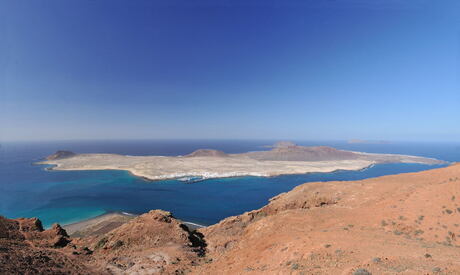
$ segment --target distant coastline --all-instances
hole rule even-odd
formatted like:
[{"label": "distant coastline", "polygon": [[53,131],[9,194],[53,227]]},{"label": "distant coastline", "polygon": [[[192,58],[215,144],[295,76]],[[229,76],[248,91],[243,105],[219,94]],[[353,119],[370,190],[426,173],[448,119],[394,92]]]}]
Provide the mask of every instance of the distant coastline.
[{"label": "distant coastline", "polygon": [[221,151],[209,149],[201,149],[187,155],[174,157],[168,156],[129,156],[113,154],[77,154],[67,151],[59,151],[38,164],[55,165],[46,169],[51,170],[127,170],[133,175],[151,181],[187,178],[193,178],[198,180],[247,176],[266,177],[294,174],[302,174],[318,172],[324,173],[345,170],[361,170],[380,163],[409,163],[432,164],[445,164],[445,161],[429,158],[408,155],[367,153],[341,150],[324,146],[306,147],[296,145],[290,142],[282,142],[275,144],[270,151],[256,151],[238,154],[227,154]]}]

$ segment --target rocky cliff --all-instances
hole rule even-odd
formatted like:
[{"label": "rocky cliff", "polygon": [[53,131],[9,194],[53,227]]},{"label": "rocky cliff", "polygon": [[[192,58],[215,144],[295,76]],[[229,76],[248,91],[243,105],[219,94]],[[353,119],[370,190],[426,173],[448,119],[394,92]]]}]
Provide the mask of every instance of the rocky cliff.
[{"label": "rocky cliff", "polygon": [[96,270],[89,266],[82,264],[85,256],[79,257],[74,256],[71,250],[77,251],[77,247],[70,247],[69,243],[70,241],[65,231],[58,225],[54,225],[51,229],[43,230],[41,223],[38,219],[19,219],[13,220],[0,217],[0,274],[91,274]]}]

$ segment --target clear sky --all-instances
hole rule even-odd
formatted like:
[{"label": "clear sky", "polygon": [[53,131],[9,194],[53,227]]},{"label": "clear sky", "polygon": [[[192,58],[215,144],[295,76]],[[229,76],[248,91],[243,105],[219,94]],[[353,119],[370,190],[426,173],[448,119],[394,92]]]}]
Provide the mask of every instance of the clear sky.
[{"label": "clear sky", "polygon": [[460,1],[436,0],[386,0],[242,1],[108,0],[1,0],[0,5],[0,140],[57,139],[209,138],[324,139],[367,139],[429,141],[459,141],[460,134]]}]

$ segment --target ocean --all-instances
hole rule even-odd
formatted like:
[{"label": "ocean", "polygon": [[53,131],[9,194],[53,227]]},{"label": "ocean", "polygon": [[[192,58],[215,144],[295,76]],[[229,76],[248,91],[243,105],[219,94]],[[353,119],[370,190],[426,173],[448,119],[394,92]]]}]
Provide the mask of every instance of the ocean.
[{"label": "ocean", "polygon": [[[243,177],[206,180],[190,184],[175,180],[149,181],[136,177],[125,171],[110,170],[96,171],[46,171],[46,166],[33,164],[58,150],[69,150],[78,153],[114,153],[130,155],[184,155],[201,148],[209,148],[221,150],[227,153],[239,153],[249,151],[264,150],[276,141],[264,140],[158,140],[127,141],[104,140],[96,141],[22,142],[12,142],[2,143],[0,149],[0,215],[10,218],[25,217],[39,217],[46,228],[55,223],[66,224],[76,222],[110,212],[120,211],[135,214],[145,213],[152,209],[160,209],[171,211],[175,217],[191,222],[206,225],[214,224],[224,218],[259,208],[267,204],[269,198],[290,190],[299,184],[316,181],[356,180],[398,173],[413,172],[442,167],[442,165],[398,164],[382,164],[360,171],[341,171],[330,173],[314,173],[299,175],[289,175],[266,178],[260,177]],[[301,145],[326,145],[341,149],[375,153],[391,153],[415,155],[440,159],[452,162],[460,161],[460,143],[402,143],[380,144],[351,144],[339,141],[295,141]]]}]

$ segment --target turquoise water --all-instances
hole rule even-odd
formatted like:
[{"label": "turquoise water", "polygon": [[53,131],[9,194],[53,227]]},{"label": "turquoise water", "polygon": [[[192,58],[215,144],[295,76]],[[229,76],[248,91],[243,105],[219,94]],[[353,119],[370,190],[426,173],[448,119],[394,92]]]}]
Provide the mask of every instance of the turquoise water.
[{"label": "turquoise water", "polygon": [[[108,152],[137,155],[148,154],[175,155],[188,153],[198,148],[210,147],[234,153],[252,150],[261,150],[261,146],[270,142],[242,141],[211,141],[157,141],[125,142],[77,142],[55,143],[25,143],[3,144],[1,148],[0,169],[0,214],[9,217],[39,217],[47,227],[56,222],[63,224],[70,223],[93,217],[107,212],[118,211],[139,214],[154,209],[170,210],[175,216],[184,220],[206,225],[215,223],[224,218],[262,207],[272,197],[305,182],[337,180],[356,180],[384,175],[418,171],[440,167],[416,164],[384,164],[360,171],[343,171],[331,173],[316,173],[301,175],[290,175],[267,178],[257,177],[244,177],[207,180],[190,184],[175,180],[151,182],[133,176],[125,171],[108,170],[102,171],[46,171],[44,166],[31,164],[59,149],[69,149],[80,153],[87,152]],[[458,160],[460,148],[454,144],[425,146],[417,155],[435,157],[450,161]],[[362,145],[361,151],[379,150],[383,153],[391,152],[401,146],[398,152],[407,154],[410,150],[413,155],[414,148],[400,145],[387,148],[383,150],[380,146]],[[348,148],[356,151],[361,148]],[[350,146],[344,143],[343,147]]]}]

